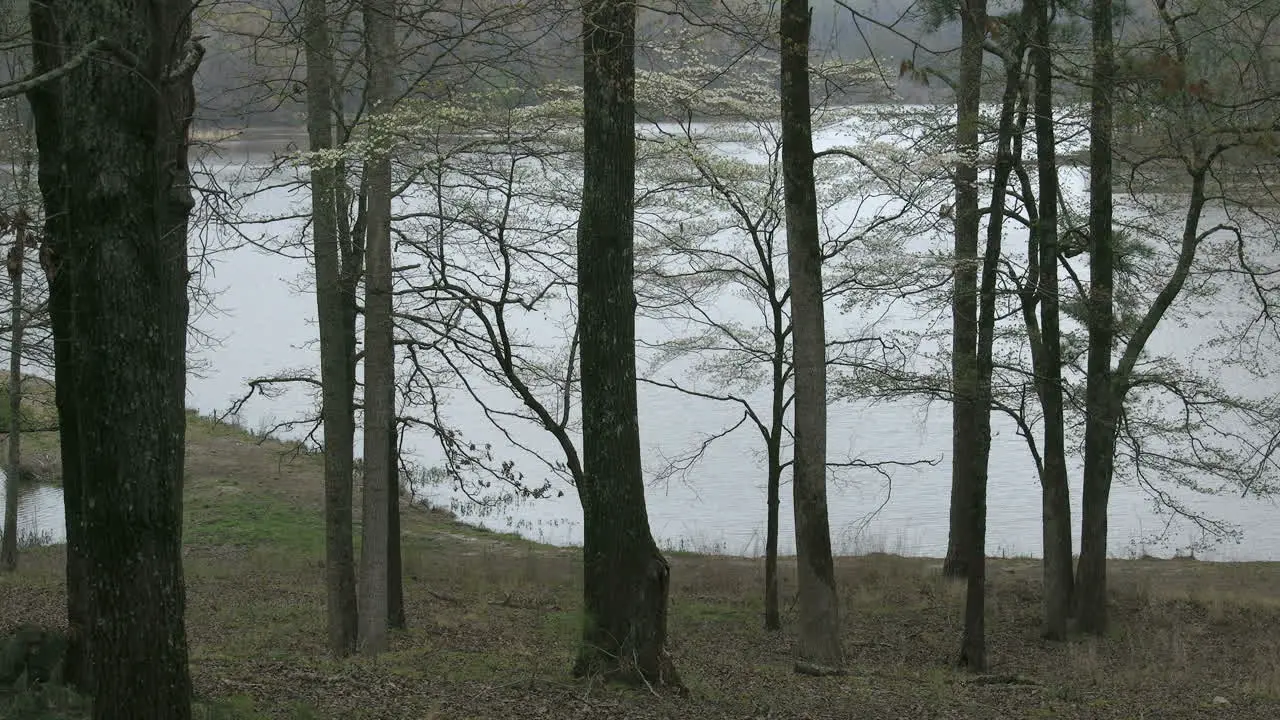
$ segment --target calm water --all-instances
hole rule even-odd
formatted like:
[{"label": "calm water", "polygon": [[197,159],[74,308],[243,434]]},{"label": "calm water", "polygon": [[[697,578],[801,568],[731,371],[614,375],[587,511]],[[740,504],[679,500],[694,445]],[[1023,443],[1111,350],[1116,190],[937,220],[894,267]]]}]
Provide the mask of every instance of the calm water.
[{"label": "calm water", "polygon": [[[833,457],[939,461],[936,466],[896,470],[891,483],[872,473],[842,473],[831,479],[830,502],[833,541],[840,552],[882,551],[939,556],[945,551],[949,495],[950,411],[947,405],[894,402],[868,406],[838,404],[830,406],[830,450]],[[197,318],[197,327],[218,343],[195,350],[198,372],[189,381],[189,405],[205,412],[222,412],[243,392],[246,379],[316,366],[315,303],[309,288],[310,265],[303,259],[281,257],[248,246],[214,255],[201,274],[206,287],[217,292],[216,311]],[[717,442],[687,477],[648,487],[648,510],[654,534],[663,546],[753,555],[763,551],[765,497],[763,456],[757,433],[743,429]],[[1039,485],[1024,441],[1004,417],[993,416],[988,549],[994,554],[1039,555],[1041,546]],[[663,462],[738,419],[738,410],[641,384],[640,421],[647,473],[653,473]],[[1122,484],[1113,489],[1110,508],[1111,554],[1122,557],[1138,553],[1169,555],[1203,539],[1199,530],[1156,512],[1146,492]],[[1196,554],[1207,559],[1280,559],[1280,509],[1271,502],[1219,496],[1194,498],[1179,494],[1213,517],[1230,521],[1243,531],[1243,542],[1224,544]],[[573,488],[562,484],[563,497],[528,502],[473,519],[495,529],[514,530],[534,539],[572,545],[581,539],[581,512]],[[545,466],[507,442],[469,398],[455,393],[443,411],[474,443],[492,443],[498,459],[512,459],[530,478],[542,478]],[[314,400],[309,392],[298,390],[250,403],[240,420],[252,429],[312,414]],[[1199,345],[1220,318],[1214,317],[1164,326],[1151,341],[1155,348],[1213,361]],[[307,195],[279,189],[253,199],[246,210],[266,216],[307,210]],[[552,438],[538,428],[517,425],[511,432],[522,444],[550,459],[558,458]],[[429,435],[406,437],[406,448],[424,465],[439,465],[441,453]],[[553,347],[562,335],[550,318],[528,320],[529,337]],[[783,487],[781,547],[785,553],[793,549],[790,485]],[[32,521],[57,531],[61,526],[38,508],[55,501],[51,495],[29,498]],[[866,318],[841,315],[833,306],[830,321],[852,330],[867,327]],[[283,221],[266,226],[265,233],[279,239],[296,234],[297,222]],[[1072,468],[1075,534],[1079,534],[1079,465]],[[879,320],[878,328],[902,326],[918,321],[892,314]],[[481,389],[485,396],[508,408],[513,402],[500,391]],[[429,491],[441,504],[457,497],[445,487]],[[659,332],[654,324],[640,323],[641,334]],[[671,367],[663,375],[680,379],[680,367]],[[1242,391],[1270,392],[1274,389],[1248,385]]]},{"label": "calm water", "polygon": [[[892,484],[870,473],[833,478],[830,496],[833,542],[843,551],[877,550],[937,556],[945,552],[949,498],[950,407],[895,401],[869,407],[831,406],[829,440],[831,452],[855,457],[941,460],[938,466],[897,470]],[[204,411],[224,410],[249,378],[314,364],[314,297],[294,289],[304,264],[246,249],[222,257],[214,277],[226,290],[219,300],[226,316],[208,319],[214,333],[225,338],[221,347],[209,352],[212,368],[190,381],[190,404]],[[758,435],[742,429],[716,443],[688,478],[647,489],[648,510],[654,535],[667,547],[712,548],[739,555],[763,552],[765,493],[764,461]],[[1024,441],[1006,419],[994,415],[988,545],[994,554],[1040,554],[1040,487]],[[648,471],[661,465],[661,459],[687,449],[704,435],[736,422],[738,411],[643,384],[639,388],[641,434]],[[1170,554],[1202,539],[1200,534],[1155,512],[1145,492],[1120,485],[1113,489],[1110,508],[1111,550],[1117,556],[1143,552]],[[1196,499],[1198,506],[1243,528],[1244,540],[1198,555],[1220,559],[1280,559],[1280,509],[1270,502],[1216,496]],[[573,488],[562,485],[564,497],[529,502],[479,519],[486,525],[558,544],[581,542],[581,511]],[[248,406],[244,423],[252,428],[307,414],[313,405],[309,393],[298,391]],[[475,442],[510,447],[470,400],[457,396],[446,407],[449,419]],[[526,446],[555,459],[556,447],[546,432],[527,426],[515,435]],[[426,434],[407,438],[406,445],[420,462],[439,465],[442,454]],[[789,484],[783,488],[781,547],[788,552],[793,546]],[[525,453],[497,453],[516,460],[531,477],[540,477],[538,463]],[[1079,467],[1073,469],[1074,522],[1079,533]],[[437,491],[436,500],[447,503],[449,494]],[[1152,542],[1155,535],[1164,535],[1164,545]]]},{"label": "calm water", "polygon": [[[20,541],[30,538],[43,538],[53,541],[61,541],[65,539],[65,520],[62,507],[62,499],[63,495],[61,487],[35,484],[23,484],[19,486],[18,505],[18,536]],[[2,517],[5,506],[4,493],[0,491],[0,517]],[[0,470],[0,482],[4,477],[4,473]]]}]

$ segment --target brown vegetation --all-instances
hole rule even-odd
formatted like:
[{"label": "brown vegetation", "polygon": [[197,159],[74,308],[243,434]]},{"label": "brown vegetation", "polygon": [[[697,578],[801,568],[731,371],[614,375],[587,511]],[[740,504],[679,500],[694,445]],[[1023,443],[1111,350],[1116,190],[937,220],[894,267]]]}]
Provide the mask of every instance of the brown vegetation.
[{"label": "brown vegetation", "polygon": [[[1280,716],[1280,564],[1142,560],[1112,562],[1112,629],[1106,638],[1051,644],[1040,640],[1039,560],[992,560],[988,606],[990,675],[969,675],[951,667],[959,633],[964,584],[941,577],[939,560],[877,554],[836,560],[848,677],[817,679],[793,674],[790,640],[794,635],[794,558],[781,562],[784,630],[777,634],[762,630],[761,563],[755,559],[672,554],[670,648],[691,692],[687,698],[623,690],[569,678],[580,631],[580,551],[542,546],[464,526],[444,513],[407,508],[403,518],[407,632],[391,634],[391,651],[376,659],[331,660],[325,646],[321,458],[192,417],[188,434],[186,556],[191,667],[198,697],[226,700],[246,717],[439,718],[852,718],[1272,718]],[[0,577],[0,614],[7,624],[65,625],[61,548],[29,551],[17,576]]]}]

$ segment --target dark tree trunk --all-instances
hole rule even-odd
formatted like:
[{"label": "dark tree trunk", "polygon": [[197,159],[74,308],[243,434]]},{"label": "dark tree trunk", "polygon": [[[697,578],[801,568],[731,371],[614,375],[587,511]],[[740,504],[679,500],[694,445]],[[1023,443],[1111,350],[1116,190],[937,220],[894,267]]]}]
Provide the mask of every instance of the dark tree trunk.
[{"label": "dark tree trunk", "polygon": [[[978,456],[981,440],[979,436],[980,414],[990,414],[978,401],[977,343],[978,339],[978,252],[980,224],[976,160],[977,152],[983,28],[971,26],[985,17],[985,1],[966,0],[962,14],[962,39],[957,107],[956,143],[963,157],[957,164],[955,178],[954,234],[952,379],[953,383],[953,444],[949,542],[942,572],[948,577],[966,577],[973,562],[972,551],[975,542],[972,507],[980,467],[985,465],[986,459]],[[979,12],[982,18],[973,18],[974,12]]]},{"label": "dark tree trunk", "polygon": [[578,306],[580,315],[583,476],[578,488],[584,512],[584,632],[573,673],[578,676],[597,675],[630,683],[681,685],[666,648],[669,566],[653,540],[648,522],[641,465],[635,361],[634,230],[635,156],[634,48],[636,5],[618,0],[587,0],[584,5],[584,187],[578,237]]},{"label": "dark tree trunk", "polygon": [[1086,632],[1101,634],[1107,629],[1106,577],[1107,514],[1115,445],[1117,404],[1112,379],[1112,349],[1114,340],[1113,277],[1111,145],[1114,55],[1111,0],[1096,0],[1093,4],[1092,23],[1093,67],[1090,127],[1090,276],[1086,397],[1086,419],[1082,513],[1081,551],[1076,580],[1076,609],[1079,628]]},{"label": "dark tree trunk", "polygon": [[797,551],[799,625],[795,663],[795,671],[808,674],[829,674],[843,671],[843,655],[840,639],[839,605],[835,583],[826,494],[826,357],[820,236],[818,223],[810,110],[809,55],[810,14],[807,0],[783,0],[780,22],[781,56],[781,138],[789,276],[791,291],[795,380],[793,491]]},{"label": "dark tree trunk", "polygon": [[[191,79],[201,55],[190,41],[190,2],[180,1],[149,5],[108,0],[51,0],[31,6],[35,72],[61,67],[67,54],[105,37],[136,63],[131,68],[120,57],[87,62],[32,94],[53,294],[56,376],[64,460],[72,447],[84,464],[69,463],[68,529],[78,547],[69,548],[68,581],[73,597],[87,589],[87,599],[69,599],[70,621],[87,631],[95,718],[189,718],[191,693],[184,624],[185,594],[181,556],[183,467],[185,431],[185,350],[188,312],[187,223],[192,206],[186,140],[194,100]],[[88,614],[77,618],[83,601]]]},{"label": "dark tree trunk", "polygon": [[[977,343],[973,343],[974,316],[973,287],[979,232],[979,215],[976,161],[978,146],[978,119],[987,0],[967,0],[961,13],[962,33],[957,123],[957,144],[963,157],[956,170],[955,245],[956,277],[953,359],[955,393],[953,465],[963,473],[963,482],[959,483],[964,505],[962,513],[965,529],[959,536],[967,544],[958,547],[967,581],[965,619],[959,663],[973,670],[986,669],[985,626],[985,554],[987,471],[991,435],[990,418],[993,332],[995,317],[995,278],[1000,252],[1000,234],[995,232],[985,254],[981,293],[983,316],[977,327]],[[966,448],[959,447],[962,440],[970,444]]]},{"label": "dark tree trunk", "polygon": [[[360,589],[360,646],[363,653],[376,654],[386,649],[389,606],[388,585],[389,514],[391,471],[389,464],[390,433],[394,424],[394,355],[392,311],[391,174],[390,147],[374,147],[366,160],[368,188],[366,238],[365,317],[364,468]],[[368,74],[366,97],[373,118],[392,111],[395,62],[394,4],[388,0],[363,0],[363,16]]]},{"label": "dark tree trunk", "polygon": [[[333,165],[317,164],[311,168],[312,226],[316,272],[316,299],[320,341],[325,473],[326,598],[329,650],[339,658],[354,653],[357,639],[357,615],[352,522],[352,479],[354,432],[354,374],[349,370],[348,335],[354,336],[354,327],[347,329],[343,310],[348,303],[344,295],[338,237],[338,176]],[[333,147],[332,78],[333,72],[327,0],[306,0],[305,43],[308,81],[307,85],[309,145],[313,152]]]},{"label": "dark tree trunk", "polygon": [[765,626],[767,630],[781,630],[779,600],[778,559],[778,545],[781,471],[780,462],[776,460],[778,454],[775,446],[771,444],[769,451],[769,472],[767,492],[767,516],[765,574]]},{"label": "dark tree trunk", "polygon": [[388,612],[387,623],[389,628],[400,630],[406,629],[406,621],[403,591],[403,569],[401,547],[400,514],[399,451],[399,435],[394,421],[388,434],[389,444],[388,543],[387,563],[388,571]]},{"label": "dark tree trunk", "polygon": [[[784,311],[786,300],[778,295],[776,282],[768,287],[772,309],[772,326],[774,342],[772,361],[772,393],[771,424],[766,438],[768,458],[765,576],[765,626],[767,630],[781,630],[778,567],[778,555],[780,496],[782,473],[781,445],[783,437],[788,390],[787,375],[789,371],[787,338],[791,331]],[[762,258],[765,262],[772,263],[770,258]],[[770,277],[774,277],[770,266]]]},{"label": "dark tree trunk", "polygon": [[1036,372],[1044,420],[1042,484],[1043,602],[1044,637],[1055,640],[1065,640],[1072,588],[1070,504],[1066,460],[1058,276],[1058,240],[1057,217],[1058,181],[1055,142],[1049,11],[1047,0],[1032,0],[1035,10],[1035,39],[1031,49],[1035,91],[1034,98],[1038,177],[1038,218],[1032,230],[1038,244],[1039,259],[1037,284],[1041,321],[1041,351]]},{"label": "dark tree trunk", "polygon": [[15,240],[9,256],[8,269],[12,284],[11,307],[11,341],[8,386],[8,462],[6,472],[3,540],[0,544],[0,564],[6,571],[14,571],[17,567],[17,523],[18,485],[20,477],[21,409],[21,369],[24,244],[26,228],[23,220],[19,220],[15,229]]}]

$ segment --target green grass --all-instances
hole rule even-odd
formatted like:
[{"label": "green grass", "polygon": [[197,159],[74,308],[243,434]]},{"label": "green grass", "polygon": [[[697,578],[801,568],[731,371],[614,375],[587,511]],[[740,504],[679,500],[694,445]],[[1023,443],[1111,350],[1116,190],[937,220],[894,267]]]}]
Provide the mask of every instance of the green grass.
[{"label": "green grass", "polygon": [[187,502],[185,509],[185,541],[192,544],[225,545],[254,548],[267,547],[310,554],[322,552],[324,538],[322,520],[313,513],[278,501],[269,495],[250,494],[233,484],[220,484],[216,490],[220,497],[207,497],[195,502]]}]

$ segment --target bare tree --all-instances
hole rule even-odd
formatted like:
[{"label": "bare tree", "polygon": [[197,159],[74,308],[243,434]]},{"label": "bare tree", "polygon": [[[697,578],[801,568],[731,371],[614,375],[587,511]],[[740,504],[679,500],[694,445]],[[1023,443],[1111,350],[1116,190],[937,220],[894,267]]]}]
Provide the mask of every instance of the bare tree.
[{"label": "bare tree", "polygon": [[7,268],[12,288],[11,298],[8,394],[8,461],[6,472],[3,542],[0,546],[0,566],[9,571],[16,570],[18,559],[17,515],[18,485],[21,474],[21,434],[23,430],[22,404],[23,278],[30,218],[23,209],[14,218],[5,218],[4,225],[12,225],[15,240],[8,253]]},{"label": "bare tree", "polygon": [[[790,293],[782,235],[783,203],[780,135],[770,101],[776,102],[777,61],[747,57],[724,69],[705,58],[700,37],[697,49],[657,47],[681,65],[668,71],[643,73],[639,87],[643,109],[659,118],[673,118],[646,133],[639,229],[642,238],[639,304],[644,316],[661,321],[670,334],[640,341],[653,352],[643,382],[740,409],[741,417],[723,429],[711,432],[674,457],[666,458],[651,483],[691,474],[712,444],[742,428],[758,431],[765,459],[766,507],[764,608],[766,629],[781,628],[777,566],[781,480],[792,464],[790,411],[793,402]],[[894,223],[903,215],[876,203],[875,195],[889,196],[877,174],[863,168],[855,145],[825,150],[822,172],[814,174],[819,214],[828,219],[821,234],[822,258],[850,261],[868,236],[902,235]],[[828,341],[828,364],[837,370],[873,361],[872,354],[892,355],[871,327],[864,332],[834,333]],[[826,463],[832,470],[870,470],[887,474],[889,466],[915,463],[847,458]],[[838,264],[823,291],[824,301],[837,302],[855,280],[842,275]],[[815,123],[826,130],[845,126],[850,114],[819,106]],[[856,69],[818,66],[815,74],[875,74],[869,62]],[[685,380],[658,374],[676,361],[686,362]],[[726,145],[758,157],[742,157],[724,151]],[[851,210],[861,219],[835,221]],[[752,320],[744,318],[742,299],[747,299]]]}]

